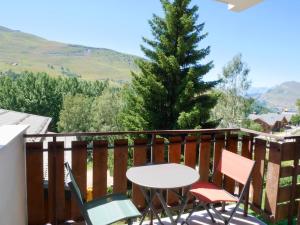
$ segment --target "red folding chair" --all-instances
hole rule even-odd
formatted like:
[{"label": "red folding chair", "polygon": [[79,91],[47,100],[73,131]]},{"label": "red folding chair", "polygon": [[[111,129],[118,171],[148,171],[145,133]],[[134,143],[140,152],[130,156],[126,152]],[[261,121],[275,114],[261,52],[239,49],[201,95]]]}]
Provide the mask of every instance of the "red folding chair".
[{"label": "red folding chair", "polygon": [[[200,207],[204,207],[207,211],[213,223],[216,221],[210,211],[210,209],[214,211],[215,215],[220,219],[223,220],[226,225],[229,223],[240,204],[250,184],[251,176],[254,166],[255,162],[239,155],[223,149],[221,158],[218,164],[217,170],[223,175],[227,176],[233,179],[237,182],[244,185],[243,189],[239,197],[234,196],[222,188],[219,187],[213,183],[199,181],[192,186],[190,191],[193,195],[195,197],[194,206],[192,210],[188,216],[185,222],[189,219],[193,212],[195,212]],[[221,213],[214,208],[214,203],[221,203],[223,204],[227,202],[236,202],[236,206],[232,210],[228,218],[223,217]]]}]

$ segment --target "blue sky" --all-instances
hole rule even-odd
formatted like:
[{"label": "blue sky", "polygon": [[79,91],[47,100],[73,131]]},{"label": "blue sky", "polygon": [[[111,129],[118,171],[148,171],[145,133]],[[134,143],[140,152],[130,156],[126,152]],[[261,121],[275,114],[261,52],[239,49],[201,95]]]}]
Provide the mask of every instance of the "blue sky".
[{"label": "blue sky", "polygon": [[[222,68],[236,53],[243,53],[243,58],[251,69],[250,76],[253,86],[260,87],[260,86],[269,87],[291,80],[300,81],[300,1],[274,0],[264,0],[261,4],[240,13],[229,12],[226,5],[212,0],[193,0],[192,4],[199,5],[199,22],[206,22],[205,31],[210,34],[198,47],[211,46],[211,53],[206,60],[213,60],[215,66],[205,78],[210,79],[215,79]],[[162,15],[161,6],[159,0],[93,0],[86,1],[80,0],[45,0],[41,1],[33,0],[11,0],[1,2],[0,25],[38,35],[50,40],[112,49],[122,52],[143,56],[140,47],[142,36],[151,37],[148,22],[153,13]]]}]

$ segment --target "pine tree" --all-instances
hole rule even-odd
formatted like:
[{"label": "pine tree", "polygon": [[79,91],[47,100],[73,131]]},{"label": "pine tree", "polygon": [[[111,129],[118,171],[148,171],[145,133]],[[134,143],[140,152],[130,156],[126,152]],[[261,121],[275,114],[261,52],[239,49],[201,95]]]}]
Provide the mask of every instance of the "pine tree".
[{"label": "pine tree", "polygon": [[149,22],[152,32],[154,40],[142,38],[147,47],[142,44],[141,48],[148,60],[138,60],[137,63],[140,69],[141,73],[132,73],[133,78],[132,83],[126,93],[126,101],[122,117],[123,125],[128,129],[138,130],[139,129],[172,129],[205,128],[215,126],[213,122],[209,121],[211,108],[215,106],[217,100],[216,96],[211,95],[209,92],[219,81],[214,81],[208,82],[203,80],[203,76],[208,73],[213,66],[212,61],[205,63],[200,63],[210,52],[210,46],[198,50],[198,46],[208,33],[203,33],[204,23],[197,24],[198,14],[197,16],[198,6],[189,7],[191,0],[161,0],[164,12],[164,18],[154,15]]}]

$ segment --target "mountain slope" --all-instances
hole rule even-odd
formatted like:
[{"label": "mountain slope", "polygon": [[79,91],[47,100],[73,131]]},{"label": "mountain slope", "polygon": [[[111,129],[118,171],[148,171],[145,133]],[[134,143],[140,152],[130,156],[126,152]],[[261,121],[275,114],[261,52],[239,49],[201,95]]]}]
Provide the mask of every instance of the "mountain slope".
[{"label": "mountain slope", "polygon": [[272,88],[265,93],[260,96],[259,100],[265,103],[268,107],[277,109],[281,111],[285,109],[294,110],[296,110],[296,106],[295,104],[297,99],[300,99],[300,82],[290,81],[289,82],[285,82],[273,88]]},{"label": "mountain slope", "polygon": [[52,75],[79,76],[85,79],[103,79],[126,80],[130,79],[130,71],[137,71],[138,69],[134,62],[137,57],[136,56],[120,53],[112,50],[101,48],[95,48],[83,46],[66,44],[47,40],[37,36],[13,30],[0,26],[0,71],[6,71],[10,70],[19,72],[26,70],[37,72],[46,72]]}]

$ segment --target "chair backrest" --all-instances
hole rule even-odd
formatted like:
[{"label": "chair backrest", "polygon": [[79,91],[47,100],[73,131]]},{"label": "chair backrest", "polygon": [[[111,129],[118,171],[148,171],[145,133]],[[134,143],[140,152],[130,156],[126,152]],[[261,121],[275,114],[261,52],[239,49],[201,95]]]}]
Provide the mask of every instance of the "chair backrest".
[{"label": "chair backrest", "polygon": [[65,165],[67,172],[68,177],[69,175],[70,181],[68,183],[69,188],[70,186],[71,191],[75,196],[75,197],[79,204],[83,206],[84,201],[81,194],[80,189],[76,182],[75,178],[70,167],[69,163],[67,162],[66,161]]},{"label": "chair backrest", "polygon": [[79,205],[79,210],[80,208],[81,213],[84,218],[87,225],[92,225],[92,223],[89,217],[85,207],[84,204],[84,200],[82,197],[79,186],[78,186],[75,178],[70,167],[69,163],[67,162],[66,161],[65,165],[67,172],[68,177],[69,175],[70,180],[68,183],[68,185],[72,193],[73,194],[74,194],[76,200]]},{"label": "chair backrest", "polygon": [[231,152],[227,150],[223,149],[222,151],[222,155],[218,165],[217,170],[223,174],[231,178],[240,183],[245,185],[249,179],[253,169],[255,162],[255,161],[249,159],[239,155]]}]

